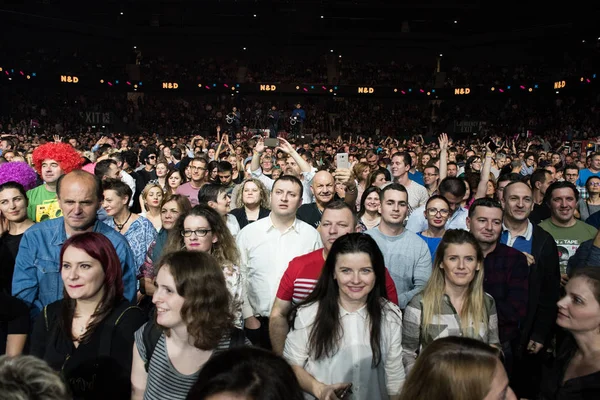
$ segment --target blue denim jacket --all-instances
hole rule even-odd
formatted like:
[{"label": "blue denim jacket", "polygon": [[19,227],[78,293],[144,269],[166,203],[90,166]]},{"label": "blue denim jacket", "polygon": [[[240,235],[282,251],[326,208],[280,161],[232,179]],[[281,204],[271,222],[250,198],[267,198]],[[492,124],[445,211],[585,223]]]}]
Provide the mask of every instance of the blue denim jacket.
[{"label": "blue denim jacket", "polygon": [[[64,222],[64,217],[53,219],[38,223],[29,228],[23,235],[16,259],[12,287],[13,295],[29,304],[32,309],[32,317],[40,312],[45,306],[63,298],[63,284],[60,273],[60,252],[63,244],[67,238]],[[104,234],[113,244],[120,259],[123,271],[124,297],[131,301],[135,301],[136,295],[135,263],[133,253],[126,239],[119,233],[102,222],[97,220],[92,231]]]}]

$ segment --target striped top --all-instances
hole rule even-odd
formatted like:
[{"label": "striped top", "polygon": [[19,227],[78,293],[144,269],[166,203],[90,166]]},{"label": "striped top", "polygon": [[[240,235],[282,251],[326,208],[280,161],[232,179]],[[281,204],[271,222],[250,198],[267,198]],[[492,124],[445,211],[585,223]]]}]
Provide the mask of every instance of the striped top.
[{"label": "striped top", "polygon": [[[144,400],[185,400],[189,391],[197,380],[200,370],[190,375],[186,375],[181,373],[176,370],[168,356],[164,332],[157,343],[151,358],[148,368],[148,373],[146,389],[144,395]],[[146,363],[146,351],[143,338],[144,325],[135,332],[135,343],[142,360]],[[230,335],[225,335],[218,345],[211,357],[220,352],[230,348]],[[246,344],[251,346],[251,344],[246,338]]]},{"label": "striped top", "polygon": [[462,321],[447,295],[443,295],[441,315],[434,315],[431,324],[428,328],[427,335],[424,335],[424,328],[422,324],[423,298],[422,291],[412,299],[404,311],[402,335],[403,358],[405,369],[409,372],[415,362],[418,353],[436,339],[451,336],[463,336],[462,327],[466,322],[469,327],[467,336],[481,341],[487,344],[500,347],[498,324],[498,318],[494,298],[488,294],[484,293],[485,308],[488,320],[483,322],[483,326],[476,329],[472,321]]}]

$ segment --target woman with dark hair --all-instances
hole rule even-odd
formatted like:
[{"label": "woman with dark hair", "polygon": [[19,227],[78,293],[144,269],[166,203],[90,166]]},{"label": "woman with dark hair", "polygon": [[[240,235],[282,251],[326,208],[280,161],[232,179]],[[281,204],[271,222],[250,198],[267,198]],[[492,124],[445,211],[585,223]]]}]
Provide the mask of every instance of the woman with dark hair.
[{"label": "woman with dark hair", "polygon": [[500,347],[496,307],[493,297],[483,291],[483,253],[474,236],[466,230],[447,230],[437,249],[431,276],[422,292],[418,293],[409,303],[404,312],[402,345],[404,365],[408,372],[414,364],[417,354],[437,339],[447,336],[457,336],[472,337],[494,346]]},{"label": "woman with dark hair", "polygon": [[508,378],[500,357],[500,351],[476,339],[453,336],[437,340],[423,350],[416,362],[414,367],[408,375],[401,393],[400,400],[518,400],[508,384]]},{"label": "woman with dark hair", "polygon": [[165,196],[176,194],[176,191],[179,186],[187,181],[184,173],[177,169],[171,169],[167,175],[166,180]]},{"label": "woman with dark hair", "polygon": [[170,233],[164,251],[166,253],[182,250],[205,252],[214,256],[221,267],[226,281],[227,287],[232,297],[232,311],[234,315],[234,323],[238,328],[242,328],[242,308],[244,295],[241,274],[239,266],[240,256],[235,241],[223,219],[216,210],[205,204],[201,204],[194,207],[187,213],[181,214],[174,229]]},{"label": "woman with dark hair", "polygon": [[379,225],[381,218],[381,214],[379,213],[380,201],[380,189],[376,186],[370,186],[363,192],[360,204],[358,215],[360,231],[361,232],[374,228]]},{"label": "woman with dark hair", "polygon": [[349,389],[353,391],[352,399],[397,399],[404,380],[404,369],[401,356],[402,317],[400,309],[386,299],[384,258],[374,239],[364,234],[352,233],[340,237],[333,243],[314,291],[302,302],[292,309],[290,326],[294,326],[287,336],[283,355],[292,366],[304,391],[320,400],[335,399]]},{"label": "woman with dark hair", "polygon": [[[28,218],[27,212],[28,202],[25,189],[20,183],[10,181],[0,185],[0,293],[7,298],[2,301],[5,312],[16,311],[24,305],[18,299],[10,299],[12,292],[12,282],[15,262],[21,240],[25,231],[35,223]],[[6,353],[12,355],[21,354],[25,346],[27,335],[29,331],[29,320],[27,315],[23,316],[22,311],[12,315],[0,313],[0,354]],[[9,302],[16,304],[9,307]]]},{"label": "woman with dark hair", "polygon": [[556,322],[558,326],[566,331],[566,336],[559,348],[551,369],[546,371],[542,380],[541,400],[583,400],[600,398],[600,267],[586,267],[573,270],[565,287],[565,294],[558,302],[558,314]]},{"label": "woman with dark hair", "polygon": [[197,381],[188,394],[187,400],[231,399],[264,400],[304,400],[303,394],[297,379],[290,365],[282,358],[269,351],[258,348],[244,347],[225,351],[215,356],[208,361],[201,370]]},{"label": "woman with dark hair", "polygon": [[384,185],[389,182],[386,177],[386,175],[384,171],[380,169],[378,169],[370,173],[367,183],[367,187],[376,186],[380,188]]},{"label": "woman with dark hair", "polygon": [[200,370],[213,355],[243,341],[237,340],[239,330],[235,330],[230,306],[231,300],[221,268],[214,257],[204,252],[176,251],[161,258],[155,282],[156,288],[153,299],[156,309],[155,319],[147,323],[135,333],[135,343],[133,347],[133,362],[131,378],[132,386],[131,400],[143,399],[148,400],[183,400],[198,378]]},{"label": "woman with dark hair", "polygon": [[445,197],[438,195],[433,195],[428,200],[424,212],[425,217],[427,221],[428,227],[425,231],[417,233],[427,244],[431,254],[432,260],[434,259],[436,250],[446,231],[445,225],[449,218],[451,209],[448,201]]},{"label": "woman with dark hair", "polygon": [[142,310],[130,304],[123,296],[122,268],[115,249],[111,243],[104,235],[92,231],[71,236],[63,245],[60,255],[60,272],[64,287],[64,298],[45,307],[36,320],[31,339],[31,354],[43,359],[54,369],[61,372],[75,398],[99,399],[128,397],[131,389],[128,377],[131,371],[133,334],[146,321]]},{"label": "woman with dark hair", "polygon": [[208,179],[209,183],[220,183],[220,181],[218,177],[218,161],[214,160],[213,160],[208,163],[207,168]]},{"label": "woman with dark hair", "polygon": [[586,221],[589,217],[591,215],[600,210],[600,177],[596,176],[590,176],[587,180],[585,184],[586,189],[588,194],[588,198],[584,199],[581,197],[577,203],[577,211],[579,212],[581,221]]}]

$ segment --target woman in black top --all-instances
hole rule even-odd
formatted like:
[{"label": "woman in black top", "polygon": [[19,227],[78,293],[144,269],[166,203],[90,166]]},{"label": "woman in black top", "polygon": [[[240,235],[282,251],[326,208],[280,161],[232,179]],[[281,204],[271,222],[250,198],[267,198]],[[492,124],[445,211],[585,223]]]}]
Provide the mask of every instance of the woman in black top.
[{"label": "woman in black top", "polygon": [[22,309],[25,305],[15,299],[11,299],[12,289],[12,281],[16,257],[21,239],[25,231],[34,224],[27,216],[28,200],[25,189],[20,183],[11,181],[0,185],[0,292],[6,299],[0,302],[5,310],[0,313],[0,354],[8,354],[12,356],[21,354],[25,346],[27,335],[29,331],[29,323],[22,316]]},{"label": "woman in black top", "polygon": [[235,216],[241,229],[250,223],[255,222],[256,220],[264,218],[270,214],[269,195],[267,190],[263,184],[257,178],[247,178],[240,186],[240,190],[236,199],[235,209],[231,210],[231,214]]},{"label": "woman in black top", "polygon": [[566,294],[558,303],[557,324],[567,331],[567,335],[550,370],[546,371],[542,384],[541,399],[546,400],[591,400],[600,398],[600,267],[576,269],[572,274],[565,288]]},{"label": "woman in black top", "polygon": [[138,307],[132,306],[123,296],[122,268],[115,250],[111,243],[104,235],[92,231],[71,236],[64,244],[60,256],[60,270],[64,288],[64,298],[45,307],[35,323],[31,343],[31,353],[47,362],[52,368],[60,372],[71,390],[75,399],[114,399],[129,398],[133,340],[135,331],[145,322],[144,314]]}]

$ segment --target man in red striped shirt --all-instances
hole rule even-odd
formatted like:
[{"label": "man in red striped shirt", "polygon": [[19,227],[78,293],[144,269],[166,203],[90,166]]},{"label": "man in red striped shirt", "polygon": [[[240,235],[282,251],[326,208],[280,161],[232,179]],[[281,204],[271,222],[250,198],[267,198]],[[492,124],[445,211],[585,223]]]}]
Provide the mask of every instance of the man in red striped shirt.
[{"label": "man in red striped shirt", "polygon": [[[275,301],[269,319],[269,330],[273,351],[277,354],[282,355],[286,337],[289,331],[288,316],[293,304],[297,304],[306,298],[313,290],[318,280],[326,258],[335,240],[343,235],[357,231],[358,219],[352,208],[342,201],[335,201],[328,204],[325,208],[322,215],[319,230],[324,247],[323,248],[295,258],[290,262],[280,282]],[[398,295],[393,281],[386,268],[386,286],[388,299],[397,305]]]}]

